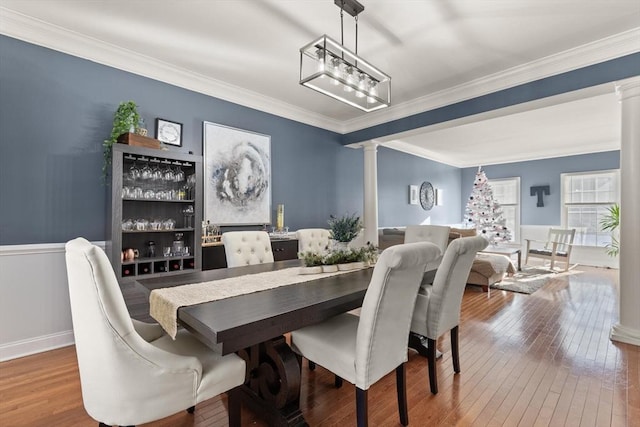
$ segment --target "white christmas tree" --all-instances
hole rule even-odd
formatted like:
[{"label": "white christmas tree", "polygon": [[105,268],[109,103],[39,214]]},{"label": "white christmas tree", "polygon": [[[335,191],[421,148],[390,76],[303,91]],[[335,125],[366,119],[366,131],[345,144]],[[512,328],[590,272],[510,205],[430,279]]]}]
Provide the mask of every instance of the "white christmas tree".
[{"label": "white christmas tree", "polygon": [[477,232],[487,238],[491,244],[495,245],[501,242],[511,240],[511,234],[509,230],[506,226],[506,222],[501,205],[494,199],[492,190],[484,171],[479,167],[474,180],[473,189],[466,206],[465,217],[465,224],[469,227],[476,228]]}]

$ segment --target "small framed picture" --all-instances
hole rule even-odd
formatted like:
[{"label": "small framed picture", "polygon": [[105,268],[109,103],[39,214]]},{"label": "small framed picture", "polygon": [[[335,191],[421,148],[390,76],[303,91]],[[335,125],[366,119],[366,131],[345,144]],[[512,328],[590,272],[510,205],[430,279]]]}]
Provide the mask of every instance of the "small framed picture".
[{"label": "small framed picture", "polygon": [[182,123],[175,122],[160,118],[156,118],[156,138],[163,143],[170,145],[178,146],[182,146]]},{"label": "small framed picture", "polygon": [[413,205],[417,205],[419,200],[419,189],[417,185],[409,185],[409,204]]}]

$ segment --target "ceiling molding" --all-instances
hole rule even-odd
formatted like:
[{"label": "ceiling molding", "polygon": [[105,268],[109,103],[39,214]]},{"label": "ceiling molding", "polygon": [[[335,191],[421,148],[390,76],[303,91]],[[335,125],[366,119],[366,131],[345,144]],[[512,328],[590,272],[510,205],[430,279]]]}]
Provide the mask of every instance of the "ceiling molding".
[{"label": "ceiling molding", "polygon": [[289,119],[336,132],[340,132],[342,128],[341,122],[269,97],[226,83],[114,45],[16,12],[0,6],[0,33],[24,41],[115,68],[224,100]]},{"label": "ceiling molding", "polygon": [[454,87],[419,98],[405,103],[392,106],[343,123],[342,133],[349,133],[412,115],[492,93],[522,84],[548,77],[631,54],[640,51],[640,27],[628,31],[531,62]]},{"label": "ceiling molding", "polygon": [[0,33],[31,43],[183,88],[313,126],[344,134],[498,91],[521,84],[640,51],[638,40],[640,36],[640,27],[585,45],[553,55],[442,91],[344,122],[338,121],[292,105],[158,60],[51,24],[13,11],[0,6]]},{"label": "ceiling molding", "polygon": [[[454,167],[461,168],[475,167],[479,166],[477,159],[469,158],[464,159],[462,155],[454,158],[426,149],[398,140],[393,140],[378,144],[381,146],[415,156],[434,161]],[[559,150],[552,153],[539,154],[537,155],[528,153],[522,156],[498,157],[494,157],[490,163],[482,162],[481,165],[485,166],[489,165],[506,164],[570,156],[612,151],[617,149],[607,144],[598,143],[583,146],[579,151],[573,150],[565,151]]]}]

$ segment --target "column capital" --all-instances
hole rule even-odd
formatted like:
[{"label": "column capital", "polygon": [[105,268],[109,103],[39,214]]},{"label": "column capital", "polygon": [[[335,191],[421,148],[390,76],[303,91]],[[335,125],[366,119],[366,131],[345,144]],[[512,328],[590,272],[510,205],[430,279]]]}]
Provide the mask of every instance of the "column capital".
[{"label": "column capital", "polygon": [[377,151],[377,148],[379,144],[378,142],[371,140],[372,141],[367,141],[362,143],[362,146],[365,151]]},{"label": "column capital", "polygon": [[615,86],[616,90],[619,100],[623,100],[631,97],[640,96],[640,76],[636,76],[634,77],[616,82]]}]

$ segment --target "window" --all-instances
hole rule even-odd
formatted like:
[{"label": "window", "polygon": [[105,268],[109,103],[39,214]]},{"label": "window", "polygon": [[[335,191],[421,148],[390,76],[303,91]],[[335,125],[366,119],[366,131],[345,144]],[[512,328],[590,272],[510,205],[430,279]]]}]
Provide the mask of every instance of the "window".
[{"label": "window", "polygon": [[520,224],[520,177],[513,177],[515,178],[495,179],[488,180],[490,186],[495,200],[500,204],[503,210],[507,228],[511,231],[511,241],[519,242]]},{"label": "window", "polygon": [[576,229],[574,244],[588,246],[605,246],[611,243],[612,234],[601,230],[599,223],[612,205],[619,202],[619,170],[573,173],[561,174],[563,208],[562,221],[563,227]]}]

